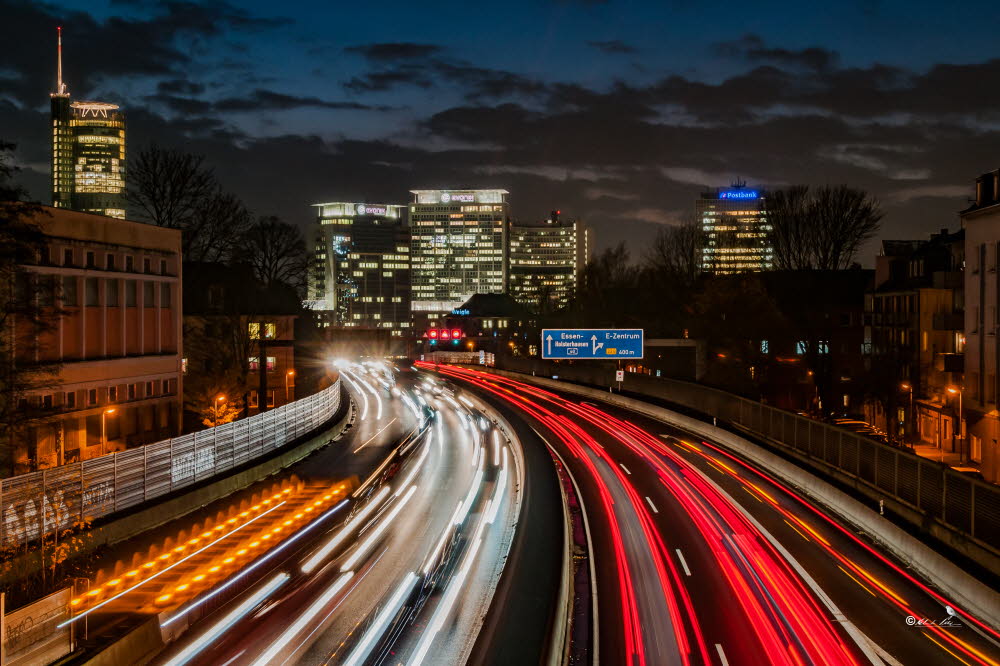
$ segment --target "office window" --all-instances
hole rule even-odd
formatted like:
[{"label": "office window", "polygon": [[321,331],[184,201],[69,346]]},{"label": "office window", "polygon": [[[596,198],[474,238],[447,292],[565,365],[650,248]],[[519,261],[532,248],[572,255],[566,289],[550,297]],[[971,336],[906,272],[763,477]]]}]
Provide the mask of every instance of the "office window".
[{"label": "office window", "polygon": [[92,251],[88,251],[86,254],[86,268],[95,268],[95,253]]},{"label": "office window", "polygon": [[272,322],[267,322],[263,323],[257,322],[250,322],[248,325],[248,332],[251,339],[260,339],[262,325],[263,327],[264,339],[272,339],[276,337],[276,324]]},{"label": "office window", "polygon": [[119,306],[119,282],[115,279],[106,280],[106,306],[115,307]]},{"label": "office window", "polygon": [[167,274],[167,261],[165,260],[161,260],[160,263],[160,274],[165,275]]},{"label": "office window", "polygon": [[135,400],[137,396],[138,390],[138,384],[134,383],[128,385],[128,400]]},{"label": "office window", "polygon": [[62,300],[63,306],[70,306],[74,307],[79,305],[77,285],[77,278],[73,276],[64,276],[62,279]]},{"label": "office window", "polygon": [[106,259],[106,266],[107,270],[115,270],[116,266],[115,254],[108,253]]},{"label": "office window", "polygon": [[87,306],[99,306],[99,278],[86,278],[85,285],[85,302]]},{"label": "office window", "polygon": [[150,308],[155,307],[155,283],[150,281],[146,281],[143,283],[144,287],[144,308]]},{"label": "office window", "polygon": [[156,394],[154,389],[155,385],[154,381],[147,381],[145,386],[145,390],[144,397],[150,397]]},{"label": "office window", "polygon": [[64,249],[64,253],[63,266],[74,266],[74,253],[72,248],[68,248]]},{"label": "office window", "polygon": [[267,395],[267,406],[272,409],[275,405],[275,390],[268,390]]},{"label": "office window", "polygon": [[143,261],[143,269],[144,273],[151,273],[151,260],[148,258],[144,258]]},{"label": "office window", "polygon": [[88,390],[88,405],[93,406],[97,405],[98,397],[97,398],[98,393],[96,388]]},{"label": "office window", "polygon": [[134,257],[131,255],[126,255],[125,260],[125,270],[128,272],[134,272]]},{"label": "office window", "polygon": [[66,392],[64,396],[64,404],[66,408],[72,409],[76,407],[76,392]]},{"label": "office window", "polygon": [[118,386],[110,386],[108,389],[108,402],[117,402],[118,398]]},{"label": "office window", "polygon": [[171,285],[166,283],[161,283],[160,294],[161,292],[161,296],[160,307],[167,308],[171,307]]},{"label": "office window", "polygon": [[125,303],[127,307],[136,307],[137,297],[137,282],[134,280],[127,280],[125,283]]},{"label": "office window", "polygon": [[258,408],[258,393],[255,389],[249,392],[248,401],[248,406],[251,408]]}]

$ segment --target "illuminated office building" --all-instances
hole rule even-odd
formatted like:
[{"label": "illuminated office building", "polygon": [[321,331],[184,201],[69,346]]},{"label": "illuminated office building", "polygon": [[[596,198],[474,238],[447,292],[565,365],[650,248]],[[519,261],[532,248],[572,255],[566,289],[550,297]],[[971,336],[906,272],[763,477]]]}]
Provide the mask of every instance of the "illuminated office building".
[{"label": "illuminated office building", "polygon": [[751,271],[769,270],[773,268],[773,247],[770,241],[771,226],[767,220],[764,192],[736,185],[730,188],[704,193],[696,203],[696,215],[702,230],[702,240],[700,261],[702,272],[714,274],[727,274]]},{"label": "illuminated office building", "polygon": [[509,205],[506,200],[507,191],[500,189],[480,190],[412,190],[414,197],[410,207],[412,280],[412,312],[415,320],[432,324],[443,314],[449,313],[477,293],[505,293],[507,286],[505,253]]},{"label": "illuminated office building", "polygon": [[116,104],[90,101],[70,101],[70,94],[62,80],[61,27],[58,34],[57,89],[51,95],[52,135],[52,194],[53,206],[121,218],[126,216],[126,193],[125,188],[126,166],[125,117]]},{"label": "illuminated office building", "polygon": [[410,328],[410,253],[409,238],[401,216],[406,206],[397,205],[338,202],[315,204],[319,212],[314,240],[314,260],[310,269],[308,307],[316,312],[322,326],[349,327],[388,330],[392,336],[402,336]]},{"label": "illuminated office building", "polygon": [[536,312],[543,312],[565,308],[575,296],[581,271],[584,267],[589,256],[590,246],[589,231],[580,220],[559,220],[559,211],[554,211],[548,220],[536,223],[509,223],[509,293],[519,303]]}]

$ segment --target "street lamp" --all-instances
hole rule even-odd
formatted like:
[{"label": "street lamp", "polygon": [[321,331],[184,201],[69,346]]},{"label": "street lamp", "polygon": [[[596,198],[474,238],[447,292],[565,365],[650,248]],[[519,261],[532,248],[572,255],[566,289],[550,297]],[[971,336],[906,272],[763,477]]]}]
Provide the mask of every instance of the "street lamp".
[{"label": "street lamp", "polygon": [[213,404],[213,427],[217,427],[218,423],[219,411],[219,403],[225,402],[226,398],[225,395],[219,395],[215,400]]},{"label": "street lamp", "polygon": [[964,439],[964,425],[962,404],[964,389],[964,387],[947,387],[947,391],[953,395],[957,394],[959,399],[958,418],[958,435],[956,436],[961,442],[959,448],[960,462],[965,462]]},{"label": "street lamp", "polygon": [[106,418],[107,416],[116,414],[116,408],[109,408],[102,411],[101,420],[101,455],[105,455],[107,441],[106,432]]},{"label": "street lamp", "polygon": [[909,393],[909,420],[911,435],[915,425],[915,417],[913,405],[913,388],[912,384],[906,382],[900,383],[900,388]]},{"label": "street lamp", "polygon": [[289,393],[289,382],[290,378],[294,377],[295,373],[294,369],[287,371],[285,378],[286,399],[286,403],[290,402]]}]

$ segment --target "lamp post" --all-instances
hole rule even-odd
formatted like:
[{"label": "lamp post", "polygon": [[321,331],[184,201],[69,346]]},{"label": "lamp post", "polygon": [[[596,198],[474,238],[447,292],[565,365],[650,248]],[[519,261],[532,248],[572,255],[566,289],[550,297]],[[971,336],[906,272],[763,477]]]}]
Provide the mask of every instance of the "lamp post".
[{"label": "lamp post", "polygon": [[107,438],[106,435],[106,418],[107,416],[116,414],[116,408],[109,408],[102,411],[101,418],[101,455],[105,455],[106,449]]},{"label": "lamp post", "polygon": [[218,412],[220,403],[225,402],[226,398],[225,395],[219,395],[215,400],[213,404],[213,427],[217,427],[219,414]]},{"label": "lamp post", "polygon": [[289,391],[290,386],[289,385],[289,380],[295,375],[295,371],[296,370],[292,369],[287,371],[285,379],[286,403],[290,402]]},{"label": "lamp post", "polygon": [[900,386],[904,390],[909,392],[909,411],[908,420],[910,425],[911,437],[915,427],[915,416],[913,406],[913,385],[904,381]]},{"label": "lamp post", "polygon": [[960,462],[965,462],[964,431],[963,409],[962,406],[964,387],[948,387],[947,391],[954,395],[958,395],[959,402],[958,413],[958,433],[955,437],[960,440],[959,452],[960,458]]}]

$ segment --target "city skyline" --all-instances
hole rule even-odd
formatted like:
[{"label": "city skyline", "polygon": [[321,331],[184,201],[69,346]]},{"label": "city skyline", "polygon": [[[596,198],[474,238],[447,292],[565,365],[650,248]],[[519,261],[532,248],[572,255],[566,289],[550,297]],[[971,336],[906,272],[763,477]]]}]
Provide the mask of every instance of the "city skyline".
[{"label": "city skyline", "polygon": [[[319,200],[395,200],[411,187],[502,187],[518,192],[513,216],[530,220],[555,206],[594,225],[599,249],[627,240],[635,257],[659,225],[683,221],[703,187],[723,187],[739,178],[774,189],[793,182],[850,184],[880,197],[887,213],[880,238],[903,237],[957,225],[957,214],[972,193],[964,174],[994,168],[993,103],[986,86],[965,85],[992,78],[997,54],[981,28],[964,21],[976,8],[960,7],[936,24],[936,32],[900,19],[892,4],[843,8],[846,20],[822,34],[813,28],[825,18],[820,10],[782,12],[766,23],[767,7],[734,9],[706,35],[686,36],[685,30],[700,14],[695,8],[644,9],[605,3],[519,6],[515,16],[479,25],[444,7],[433,21],[401,6],[393,10],[400,23],[379,32],[379,40],[334,38],[308,25],[338,20],[336,34],[361,35],[367,12],[345,17],[332,10],[291,4],[282,15],[259,3],[195,5],[186,8],[121,2],[58,10],[48,5],[7,2],[4,9],[17,25],[0,113],[25,169],[21,177],[36,198],[45,201],[48,160],[39,141],[46,126],[42,106],[55,81],[54,26],[65,24],[66,75],[76,94],[119,102],[129,116],[132,148],[154,141],[204,153],[223,182],[260,214],[276,213],[306,229],[311,218],[302,203]],[[661,50],[651,36],[658,27],[678,48]],[[477,49],[482,38],[525,48]],[[933,47],[912,55],[906,47],[914,38]],[[273,165],[293,162],[295,167],[275,177]],[[406,32],[407,19],[419,30],[419,41]],[[874,243],[862,252],[867,264],[874,253]],[[892,24],[881,40],[866,39]],[[950,107],[957,95],[963,100],[960,112]]]}]

